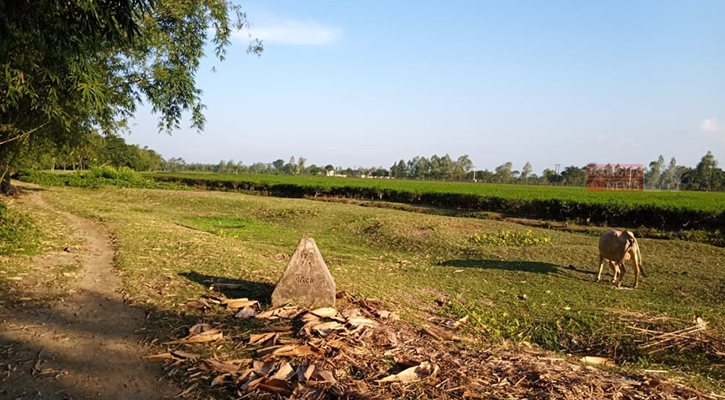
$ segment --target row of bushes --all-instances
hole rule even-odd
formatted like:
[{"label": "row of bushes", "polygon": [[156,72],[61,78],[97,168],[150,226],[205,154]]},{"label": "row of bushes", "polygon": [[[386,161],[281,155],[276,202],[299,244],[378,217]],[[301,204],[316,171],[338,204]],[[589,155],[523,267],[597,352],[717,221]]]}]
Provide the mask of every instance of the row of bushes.
[{"label": "row of bushes", "polygon": [[69,173],[54,173],[48,172],[23,170],[17,174],[16,178],[20,180],[46,186],[67,186],[91,188],[96,188],[109,185],[132,188],[167,189],[184,190],[188,190],[188,186],[181,186],[170,183],[158,182],[148,179],[141,174],[127,167],[121,167],[117,169],[110,166],[103,166],[101,167],[94,167],[88,170]]},{"label": "row of bushes", "polygon": [[631,227],[647,227],[665,230],[687,230],[725,231],[725,212],[661,207],[655,204],[649,205],[606,204],[588,203],[557,199],[526,199],[451,193],[417,192],[388,189],[347,186],[341,187],[327,187],[287,184],[276,184],[240,181],[226,181],[209,178],[190,178],[155,176],[154,180],[212,190],[251,191],[279,197],[312,197],[323,196],[381,200],[403,203],[418,204],[455,209],[465,211],[491,211],[500,213],[562,221],[573,220],[580,220],[590,224]]}]

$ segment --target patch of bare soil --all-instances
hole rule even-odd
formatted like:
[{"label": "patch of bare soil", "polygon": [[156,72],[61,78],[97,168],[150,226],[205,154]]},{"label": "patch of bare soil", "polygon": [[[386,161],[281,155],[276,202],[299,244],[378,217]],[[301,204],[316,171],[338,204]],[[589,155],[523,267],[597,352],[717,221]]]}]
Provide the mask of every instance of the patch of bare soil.
[{"label": "patch of bare soil", "polygon": [[[6,306],[0,310],[0,399],[119,399],[160,399],[174,396],[178,392],[164,381],[158,382],[163,373],[158,366],[143,359],[144,350],[139,344],[143,337],[138,334],[144,323],[144,311],[124,304],[121,282],[114,269],[114,250],[109,235],[93,223],[68,213],[60,212],[62,216],[87,244],[84,249],[67,249],[71,252],[45,254],[35,258],[33,270],[16,289],[5,293]],[[58,302],[58,289],[46,284],[30,285],[30,281],[42,282],[48,267],[77,262],[80,268],[73,274],[74,280]],[[42,198],[39,192],[26,194],[37,207],[53,210]],[[55,301],[46,301],[52,297]]]},{"label": "patch of bare soil", "polygon": [[[658,399],[665,400],[688,399],[723,399],[719,395],[698,390],[659,376],[657,372],[645,374],[600,369],[522,345],[485,349],[473,345],[470,338],[460,335],[457,330],[468,318],[418,328],[396,318],[394,314],[381,309],[379,303],[370,299],[356,299],[343,292],[338,292],[338,308],[303,309],[290,306],[259,312],[257,301],[245,298],[229,299],[216,293],[208,293],[205,298],[188,302],[186,307],[209,311],[216,304],[229,310],[228,320],[197,324],[189,329],[185,336],[167,343],[169,351],[153,356],[166,360],[170,375],[183,376],[187,387],[184,391],[187,395],[235,399],[506,399]],[[245,335],[229,335],[240,319],[252,321],[255,327]],[[587,357],[582,360],[589,364],[612,366],[612,361],[601,357]],[[209,348],[214,349],[212,357],[204,357],[201,353],[209,354]],[[222,348],[236,349],[225,353]]]}]

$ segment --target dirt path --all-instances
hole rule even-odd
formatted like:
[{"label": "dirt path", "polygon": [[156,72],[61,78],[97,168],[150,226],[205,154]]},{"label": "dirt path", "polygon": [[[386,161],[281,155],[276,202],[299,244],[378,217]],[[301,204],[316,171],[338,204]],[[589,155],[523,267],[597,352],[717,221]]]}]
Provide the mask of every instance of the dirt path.
[{"label": "dirt path", "polygon": [[[143,359],[143,350],[139,343],[142,338],[138,333],[144,321],[144,314],[142,310],[124,304],[121,280],[114,269],[114,250],[109,236],[94,223],[65,212],[54,211],[60,214],[87,243],[86,247],[76,258],[81,267],[76,280],[72,285],[72,294],[46,308],[21,305],[0,310],[0,357],[7,365],[0,364],[0,399],[115,399],[154,400],[172,397],[179,392],[162,379],[161,367]],[[53,210],[43,199],[40,192],[26,194],[37,207]]]}]

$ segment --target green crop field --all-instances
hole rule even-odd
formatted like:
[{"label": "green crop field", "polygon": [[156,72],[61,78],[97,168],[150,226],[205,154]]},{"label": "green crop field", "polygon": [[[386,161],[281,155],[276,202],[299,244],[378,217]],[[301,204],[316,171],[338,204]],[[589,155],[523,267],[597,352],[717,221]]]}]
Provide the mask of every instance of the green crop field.
[{"label": "green crop field", "polygon": [[350,178],[305,176],[209,174],[193,173],[154,173],[145,175],[154,178],[168,179],[181,178],[215,181],[238,182],[247,182],[268,185],[295,185],[323,189],[354,187],[384,190],[393,190],[416,193],[434,193],[463,194],[487,197],[497,197],[527,200],[545,200],[556,199],[564,201],[613,205],[644,206],[655,206],[663,208],[721,212],[725,211],[725,192],[660,191],[628,192],[589,192],[586,188],[580,187],[475,183],[469,182],[454,182]]},{"label": "green crop field", "polygon": [[708,239],[699,241],[720,245],[725,245],[722,235],[725,230],[725,192],[672,192],[656,191],[634,192],[590,192],[582,187],[537,186],[531,185],[482,184],[467,182],[450,182],[297,176],[154,173],[145,175],[162,183],[173,183],[207,189],[253,191],[284,197],[347,197],[426,205],[460,210],[497,212],[512,215],[530,216],[542,219],[577,222],[584,224],[619,226],[630,228],[651,228],[667,232],[694,231],[706,232]]}]

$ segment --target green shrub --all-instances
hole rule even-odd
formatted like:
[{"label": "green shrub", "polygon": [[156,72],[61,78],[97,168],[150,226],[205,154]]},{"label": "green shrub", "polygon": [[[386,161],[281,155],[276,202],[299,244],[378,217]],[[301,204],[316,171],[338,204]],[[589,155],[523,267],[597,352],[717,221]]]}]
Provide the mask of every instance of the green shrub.
[{"label": "green shrub", "polygon": [[520,232],[512,232],[507,230],[503,230],[495,234],[475,234],[468,239],[471,243],[492,246],[537,246],[551,244],[551,238],[544,236],[536,237],[530,229],[524,233]]}]

